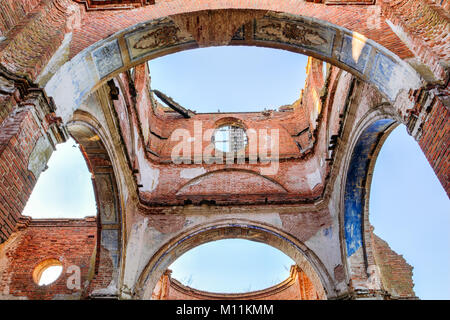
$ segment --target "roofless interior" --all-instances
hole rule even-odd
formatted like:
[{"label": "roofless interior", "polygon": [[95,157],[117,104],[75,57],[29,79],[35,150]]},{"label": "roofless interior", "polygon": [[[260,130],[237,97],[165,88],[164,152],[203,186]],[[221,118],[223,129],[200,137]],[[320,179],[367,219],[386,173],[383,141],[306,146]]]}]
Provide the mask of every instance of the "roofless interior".
[{"label": "roofless interior", "polygon": [[291,109],[293,104],[299,99],[306,80],[307,56],[284,50],[258,47],[242,46],[231,46],[229,47],[213,47],[189,50],[172,54],[151,60],[148,63],[151,80],[151,90],[158,103],[158,107],[162,108],[167,112],[177,112],[187,118],[189,114],[220,113],[245,113],[269,111],[287,111]]},{"label": "roofless interior", "polygon": [[[374,232],[370,217],[371,183],[380,149],[398,124],[422,151],[445,190],[447,208],[450,184],[448,180],[449,102],[449,52],[447,3],[429,0],[386,1],[364,0],[271,1],[213,0],[195,1],[135,0],[7,0],[0,5],[0,178],[0,299],[141,299],[164,298],[167,291],[154,289],[171,287],[167,267],[185,252],[204,243],[226,239],[252,240],[274,246],[292,259],[298,267],[291,275],[304,284],[309,278],[316,295],[307,294],[309,286],[296,286],[309,299],[417,299],[409,257],[400,255]],[[24,215],[24,206],[47,167],[53,152],[71,137],[78,143],[89,173],[84,180],[92,184],[95,200],[93,216],[76,219],[34,219]],[[259,62],[258,70],[268,71],[267,59],[256,60],[257,55],[233,57],[225,52],[216,62],[234,61],[232,77],[225,77],[225,62],[202,77],[203,84],[195,78],[213,55],[207,55],[183,77],[165,67],[160,78],[151,60],[179,57],[176,53],[203,52],[225,46],[259,47],[277,49],[308,56],[305,68],[284,57],[275,62],[282,67],[255,81],[242,77],[243,83],[237,87],[236,75],[251,62]],[[47,269],[58,267],[61,272],[53,283],[39,286]],[[270,101],[292,85],[292,95]],[[407,175],[419,176],[408,159],[401,164],[411,168]],[[420,236],[408,228],[414,239],[424,242],[430,235]],[[418,251],[430,252],[438,248],[433,243]],[[179,295],[190,291],[173,282]],[[191,66],[187,61],[176,67],[181,71]],[[293,79],[306,71],[306,80]],[[198,291],[190,298],[209,296]],[[203,107],[198,97],[210,99]],[[224,89],[225,95],[214,92],[214,88]],[[393,225],[394,218],[382,218]],[[159,78],[170,83],[158,85]]]}]

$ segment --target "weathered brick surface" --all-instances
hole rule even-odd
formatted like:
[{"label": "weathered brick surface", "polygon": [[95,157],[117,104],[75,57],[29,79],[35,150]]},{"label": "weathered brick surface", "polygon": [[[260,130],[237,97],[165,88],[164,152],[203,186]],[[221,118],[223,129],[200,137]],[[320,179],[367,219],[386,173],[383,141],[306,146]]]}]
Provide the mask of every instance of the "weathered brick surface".
[{"label": "weathered brick surface", "polygon": [[412,56],[410,51],[391,30],[382,16],[378,25],[373,23],[373,9],[369,6],[354,5],[338,6],[329,6],[299,1],[280,2],[276,1],[252,1],[232,0],[213,0],[197,2],[186,0],[173,0],[169,1],[161,1],[152,6],[148,6],[133,10],[87,12],[81,28],[74,32],[74,37],[71,46],[72,57],[83,49],[113,33],[141,22],[166,16],[210,9],[250,9],[271,10],[313,17],[356,31],[381,44],[403,58]]},{"label": "weathered brick surface", "polygon": [[450,147],[450,110],[444,106],[443,103],[436,99],[432,107],[431,112],[427,120],[422,127],[423,133],[419,141],[419,144],[438,178],[448,195],[450,195]]},{"label": "weathered brick surface", "polygon": [[157,284],[153,293],[153,299],[160,300],[318,300],[318,296],[312,283],[301,269],[296,266],[292,266],[290,274],[288,278],[282,282],[274,286],[261,290],[246,293],[236,294],[212,293],[199,290],[185,286],[175,279],[171,279],[171,271],[167,270]]},{"label": "weathered brick surface", "polygon": [[416,0],[400,0],[394,1],[380,0],[378,2],[382,9],[382,14],[388,19],[398,28],[402,29],[400,32],[404,33],[404,40],[408,47],[422,62],[428,66],[438,79],[445,79],[445,71],[443,62],[450,60],[449,40],[450,28],[450,19],[448,12],[445,8],[449,6],[447,1],[441,1],[439,5],[430,1]]},{"label": "weathered brick surface", "polygon": [[0,17],[0,35],[6,35],[7,32],[22,21],[26,15],[32,11],[42,0],[3,0],[2,3],[2,14]]},{"label": "weathered brick surface", "polygon": [[[17,227],[23,228],[20,215],[37,178],[28,169],[29,157],[37,141],[55,120],[49,107],[35,114],[25,107],[34,103],[30,93],[37,89],[23,78],[36,79],[68,33],[73,32],[69,56],[73,57],[87,47],[125,28],[156,18],[172,16],[177,26],[190,32],[201,46],[225,44],[240,25],[269,10],[317,18],[356,31],[386,47],[403,59],[416,58],[440,80],[446,76],[444,68],[448,61],[448,3],[414,0],[380,1],[382,17],[370,0],[278,1],[210,0],[206,1],[164,0],[131,10],[102,10],[85,12],[85,0],[78,4],[68,0],[16,1],[6,0],[1,4],[0,27],[0,64],[11,72],[2,72],[0,102],[0,242],[11,239],[0,246],[3,253],[0,263],[0,292],[20,297],[51,299],[61,295],[114,295],[114,288],[104,289],[113,282],[120,261],[121,247],[122,206],[125,202],[127,232],[132,233],[142,214],[148,215],[147,226],[164,237],[173,236],[191,222],[184,213],[198,210],[210,216],[223,209],[232,211],[239,205],[240,214],[251,212],[257,205],[273,211],[281,228],[300,241],[333,243],[321,236],[339,215],[340,188],[327,185],[327,180],[343,179],[347,151],[353,138],[359,139],[356,126],[382,108],[377,115],[403,121],[413,133],[445,189],[449,194],[449,129],[448,90],[439,81],[434,89],[425,86],[417,91],[437,92],[442,95],[430,104],[421,104],[411,95],[405,105],[415,104],[408,117],[392,106],[387,106],[377,90],[336,67],[330,67],[326,78],[321,60],[309,59],[305,89],[297,102],[273,112],[228,114],[197,114],[188,119],[157,104],[150,93],[150,79],[146,65],[136,66],[133,78],[125,72],[90,97],[101,106],[95,112],[90,104],[83,111],[77,110],[73,117],[100,131],[85,130],[82,124],[74,125],[71,132],[81,145],[94,179],[99,217],[99,227],[91,221],[66,223],[54,221],[44,225],[33,221],[27,229],[14,233]],[[184,128],[194,137],[194,121],[200,121],[203,131],[228,123],[239,123],[245,128],[279,130],[280,163],[278,173],[269,178],[260,173],[260,167],[247,164],[173,164],[170,153],[178,142],[169,139],[175,129]],[[370,286],[367,265],[378,264],[382,270],[384,287],[394,296],[407,297],[413,296],[410,267],[377,238],[373,247],[361,248],[348,259],[350,270],[344,270],[342,260],[329,262],[333,254],[323,257],[331,276],[342,284],[349,272],[350,289]],[[67,291],[62,278],[45,290],[30,282],[30,272],[39,261],[54,254],[64,260],[65,269],[68,262],[82,264],[82,280],[91,280],[84,292]],[[291,287],[270,297],[284,298],[298,297]],[[305,286],[301,297],[315,297]],[[367,244],[370,230],[364,229],[364,239]],[[96,238],[103,231],[111,238]],[[136,192],[133,201],[125,198],[132,193]],[[39,117],[46,118],[40,124],[34,121]],[[335,159],[345,164],[333,166]],[[367,214],[361,223],[369,224]],[[197,153],[193,142],[191,155]],[[139,0],[128,3],[148,4]],[[104,145],[100,140],[111,138]],[[164,215],[172,210],[178,214]],[[119,87],[118,93],[110,90]]]},{"label": "weathered brick surface", "polygon": [[107,249],[101,247],[99,254],[96,255],[95,263],[95,274],[87,289],[86,290],[87,294],[95,293],[95,290],[101,290],[107,288],[111,281],[113,277],[113,273],[114,269],[113,263]]},{"label": "weathered brick surface", "polygon": [[407,298],[416,297],[413,289],[414,285],[412,279],[413,271],[412,273],[413,268],[408,264],[404,258],[393,251],[386,242],[374,234],[373,235],[373,241],[376,264],[380,269],[383,287],[387,291],[391,294],[393,298]]},{"label": "weathered brick surface", "polygon": [[88,10],[102,10],[100,9],[106,10],[111,9],[116,10],[114,9],[133,8],[148,5],[154,4],[156,0],[123,0],[119,1],[115,0],[73,0],[75,1],[84,4]]},{"label": "weathered brick surface", "polygon": [[34,79],[45,66],[62,42],[66,29],[66,25],[68,17],[66,10],[73,3],[69,0],[47,0],[41,2],[26,15],[21,17],[8,32],[4,41],[0,42],[0,63],[11,72]]},{"label": "weathered brick surface", "polygon": [[[0,271],[0,293],[6,298],[16,298],[25,297],[29,299],[41,299],[68,298],[72,296],[79,299],[84,293],[86,281],[91,279],[89,273],[92,272],[93,261],[92,257],[96,243],[96,237],[97,227],[95,218],[87,218],[83,220],[62,219],[58,220],[42,220],[32,221],[28,227],[13,234],[10,240],[0,245],[0,263],[2,267]],[[39,286],[33,280],[32,274],[35,267],[47,259],[55,259],[60,261],[63,266],[62,275],[54,282],[46,286]],[[81,289],[70,289],[67,284],[73,274],[69,268],[71,266],[76,266],[80,268]]]},{"label": "weathered brick surface", "polygon": [[16,224],[36,182],[34,175],[28,169],[28,159],[33,149],[36,142],[42,134],[29,109],[25,109],[21,111],[11,115],[0,125],[0,228],[0,242],[5,241],[14,230]]}]

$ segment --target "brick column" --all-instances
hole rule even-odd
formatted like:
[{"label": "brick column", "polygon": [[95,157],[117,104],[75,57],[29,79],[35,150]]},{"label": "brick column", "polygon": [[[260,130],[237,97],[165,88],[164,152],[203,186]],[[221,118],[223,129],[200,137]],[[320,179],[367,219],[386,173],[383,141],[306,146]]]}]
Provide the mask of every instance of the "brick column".
[{"label": "brick column", "polygon": [[16,224],[36,182],[36,177],[28,169],[28,160],[35,144],[42,135],[37,124],[34,120],[31,112],[29,108],[25,108],[5,119],[0,127],[0,232],[0,241],[5,241],[14,230]]},{"label": "brick column", "polygon": [[449,180],[450,170],[449,164],[450,160],[450,151],[449,147],[450,139],[450,112],[440,100],[436,99],[428,117],[424,122],[422,126],[422,134],[418,142],[425,155],[436,174],[447,194],[450,195],[450,184]]},{"label": "brick column", "polygon": [[449,149],[450,137],[450,103],[448,99],[450,91],[450,83],[447,87],[441,86],[431,89],[423,88],[410,92],[410,97],[414,103],[414,107],[408,110],[406,122],[408,132],[416,139],[447,194],[450,195],[449,171],[450,153]]},{"label": "brick column", "polygon": [[53,116],[54,107],[51,100],[47,98],[42,90],[35,88],[26,80],[14,76],[0,68],[0,185],[0,243],[6,240],[15,229],[18,221],[31,193],[40,173],[46,168],[46,164],[57,143],[65,141],[66,135],[59,125],[59,120]]}]

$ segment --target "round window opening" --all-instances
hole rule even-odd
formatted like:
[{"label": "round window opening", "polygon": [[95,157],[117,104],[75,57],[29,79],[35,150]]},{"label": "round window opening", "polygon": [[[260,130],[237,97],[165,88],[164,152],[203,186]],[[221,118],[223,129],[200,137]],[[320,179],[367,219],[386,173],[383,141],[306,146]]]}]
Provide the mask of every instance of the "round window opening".
[{"label": "round window opening", "polygon": [[213,140],[215,148],[223,152],[237,152],[241,150],[246,147],[248,140],[244,128],[234,125],[224,125],[219,127],[215,131]]},{"label": "round window opening", "polygon": [[54,282],[58,279],[62,272],[63,268],[62,264],[59,260],[55,259],[48,259],[43,261],[36,266],[33,272],[33,278],[34,282],[40,286],[48,285]]}]

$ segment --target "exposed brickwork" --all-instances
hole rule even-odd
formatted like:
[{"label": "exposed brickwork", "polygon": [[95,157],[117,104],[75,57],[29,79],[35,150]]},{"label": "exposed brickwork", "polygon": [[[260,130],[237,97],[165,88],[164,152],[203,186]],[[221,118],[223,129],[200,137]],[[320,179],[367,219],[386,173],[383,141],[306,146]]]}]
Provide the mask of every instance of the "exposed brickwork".
[{"label": "exposed brickwork", "polygon": [[[191,118],[187,119],[163,106],[149,93],[150,89],[149,72],[146,64],[137,66],[134,70],[133,88],[136,92],[135,103],[130,92],[122,89],[125,98],[115,102],[123,141],[127,141],[132,134],[129,122],[131,118],[146,149],[146,156],[160,173],[157,182],[151,186],[153,192],[141,191],[141,199],[151,205],[183,204],[187,201],[196,204],[205,199],[216,203],[257,202],[287,202],[316,197],[323,191],[323,181],[328,165],[318,166],[316,161],[309,161],[319,132],[324,135],[327,121],[318,122],[322,104],[321,91],[325,85],[322,61],[311,58],[307,70],[306,91],[302,98],[281,110],[257,113],[220,113],[194,114]],[[272,131],[277,131],[278,137],[279,167],[276,176],[264,176],[259,166],[249,164],[249,157],[257,157],[262,147],[267,149],[267,156],[271,155],[270,148],[264,147],[263,141],[258,138],[258,149],[251,149],[248,144],[244,151],[245,159],[243,164],[238,164],[236,160],[224,170],[223,164],[205,164],[211,154],[206,152],[211,146],[213,130],[223,124],[237,124],[245,129],[250,128],[258,134],[264,129],[270,136]],[[179,152],[176,156],[189,161],[173,165],[173,151],[182,141],[176,134],[182,129],[196,139],[185,144],[190,144],[190,151],[187,156]],[[314,175],[314,178],[304,178],[303,183],[292,183],[292,170],[305,177]],[[325,158],[327,146],[322,143],[318,147],[318,153]],[[136,154],[128,154],[136,169],[139,167]],[[141,182],[143,176],[141,172],[136,172],[138,184],[149,184],[148,180]],[[131,115],[127,114],[124,103],[128,101],[133,106]],[[121,88],[126,88],[127,74],[121,74]],[[194,160],[197,155],[204,156],[200,165],[194,164]],[[296,161],[307,160],[307,165],[296,165]],[[194,169],[199,170],[197,174],[189,176],[189,171]],[[314,110],[313,116],[305,116]],[[203,141],[197,149],[198,140]],[[205,137],[207,131],[211,136]],[[201,136],[197,137],[198,131]]]},{"label": "exposed brickwork", "polygon": [[450,195],[450,132],[450,110],[444,106],[443,103],[436,99],[433,105],[429,116],[422,128],[423,134],[419,140],[419,144],[441,183],[448,195]]},{"label": "exposed brickwork", "polygon": [[2,3],[2,13],[0,17],[0,36],[5,36],[7,32],[19,23],[29,13],[42,1],[40,0],[3,0]]},{"label": "exposed brickwork", "polygon": [[[378,2],[382,9],[382,14],[395,25],[401,28],[405,38],[403,39],[411,50],[422,62],[428,66],[436,76],[440,80],[445,78],[444,61],[449,61],[450,57],[450,51],[448,45],[449,41],[450,23],[450,18],[447,11],[439,6],[428,1],[416,0],[402,0],[392,1],[380,0]],[[441,5],[445,2],[441,0]]]},{"label": "exposed brickwork", "polygon": [[380,270],[382,282],[384,289],[390,293],[393,298],[407,298],[416,297],[413,289],[414,285],[412,279],[413,271],[412,273],[413,268],[408,264],[404,258],[393,251],[386,242],[374,234],[373,235],[373,240],[375,257],[376,263]]},{"label": "exposed brickwork", "polygon": [[193,35],[200,47],[227,45],[232,37],[241,26],[255,18],[262,17],[265,13],[265,11],[244,10],[219,10],[217,11],[203,11],[196,14],[182,14],[175,16],[172,18],[178,26]]},{"label": "exposed brickwork", "polygon": [[171,279],[171,271],[167,270],[161,278],[156,287],[153,293],[153,299],[160,300],[318,300],[318,296],[312,283],[301,269],[296,266],[291,266],[290,274],[288,278],[279,284],[262,290],[238,294],[227,294],[206,292],[185,286],[175,279]]},{"label": "exposed brickwork", "polygon": [[15,108],[17,108],[17,103],[13,96],[11,95],[0,95],[0,104],[2,105],[2,109],[0,109],[0,126],[6,118],[10,115],[11,111]]},{"label": "exposed brickwork", "polygon": [[233,8],[271,10],[308,16],[327,21],[358,32],[379,43],[403,58],[413,56],[409,50],[398,38],[384,21],[382,16],[379,25],[374,26],[372,17],[373,11],[370,6],[350,5],[342,6],[328,6],[300,1],[278,2],[261,1],[257,4],[251,1],[233,0],[235,1],[217,0],[194,2],[188,0],[159,1],[153,6],[149,6],[131,11],[125,10],[119,12],[112,11],[88,12],[85,16],[82,28],[75,32],[71,47],[71,55],[73,56],[91,44],[96,42],[115,32],[138,23],[164,16],[210,9],[229,9]]},{"label": "exposed brickwork", "polygon": [[[61,297],[151,297],[153,288],[162,273],[177,255],[204,242],[230,238],[243,238],[267,243],[292,256],[304,273],[297,273],[285,287],[258,293],[259,298],[288,299],[311,299],[350,296],[360,289],[373,296],[386,297],[383,288],[394,298],[413,298],[411,267],[376,236],[371,242],[367,208],[371,170],[361,163],[351,167],[354,149],[374,122],[403,122],[419,143],[445,189],[449,194],[449,133],[448,84],[444,84],[450,55],[448,51],[448,4],[431,0],[378,1],[376,6],[371,0],[264,1],[224,0],[192,1],[188,0],[148,1],[43,0],[17,1],[6,0],[1,4],[0,25],[0,242],[7,241],[0,245],[0,295],[7,298],[51,299]],[[289,31],[289,38],[275,23],[267,29],[291,41],[304,36],[304,42],[328,43],[335,59],[326,60],[343,68],[326,65],[314,58],[309,58],[305,88],[297,101],[276,111],[253,113],[180,114],[158,103],[151,92],[150,77],[146,64],[137,65],[132,73],[125,67],[143,62],[144,58],[132,55],[123,44],[126,40],[123,34],[117,39],[123,67],[104,71],[88,52],[82,63],[66,64],[71,68],[68,77],[59,73],[46,84],[58,106],[32,83],[46,68],[45,77],[51,77],[61,64],[96,42],[136,24],[165,16],[171,28],[158,39],[172,44],[171,30],[182,29],[189,41],[183,46],[154,51],[156,55],[199,46],[239,44],[271,45],[272,37],[263,40],[246,36],[256,30],[249,22],[269,11],[281,18],[280,12],[316,18],[351,30],[377,42],[421,70],[432,74],[428,84],[417,82],[399,90],[395,105],[388,104],[374,85],[372,72],[397,74],[400,61],[392,71],[388,65],[373,68],[376,55],[391,54],[381,50],[368,52],[367,67],[358,74],[341,60],[354,58],[354,50],[337,53],[346,35],[333,29],[334,42],[327,42],[310,29]],[[92,175],[99,217],[82,221],[28,221],[21,213],[40,171],[29,168],[34,158],[43,169],[47,160],[43,157],[32,158],[39,137],[48,137],[48,150],[65,139],[65,129],[79,142]],[[201,154],[212,139],[196,149],[196,126],[200,123],[203,131],[227,124],[238,125],[245,129],[278,129],[279,167],[275,174],[263,174],[262,166],[248,163],[191,163],[175,164],[171,156],[179,141],[169,139],[176,129],[184,129],[191,136],[189,158]],[[46,258],[59,259],[66,270],[71,265],[80,265],[82,290],[67,289],[67,273],[45,289],[34,284],[31,276],[33,268]],[[354,252],[345,258],[341,241],[350,240],[339,233],[346,221],[341,211],[343,197],[352,199],[364,187],[354,209]],[[158,296],[175,298],[204,298],[211,295],[183,287],[165,276],[160,284]],[[353,192],[345,193],[345,180],[359,169]],[[374,147],[388,127],[377,127],[369,140]],[[123,72],[105,84],[99,81],[92,67],[103,72],[102,81]],[[56,112],[66,113],[67,127],[62,127]],[[100,50],[105,59],[116,60],[107,47]],[[376,156],[372,149],[362,154],[374,163]],[[67,51],[54,55],[64,38]],[[376,264],[381,269],[382,287],[373,268]],[[52,90],[55,79],[59,79],[63,90]],[[73,101],[64,101],[67,88],[73,94]],[[244,41],[235,32],[243,25]],[[247,160],[254,155],[249,148],[244,151]],[[93,75],[88,79],[75,77],[81,73]],[[273,47],[282,48],[282,42],[274,42]],[[95,90],[87,97],[80,92]]]},{"label": "exposed brickwork", "polygon": [[0,125],[0,228],[0,242],[5,241],[15,229],[15,225],[18,220],[35,184],[36,180],[34,176],[28,169],[28,159],[33,149],[36,142],[42,135],[42,134],[29,109],[25,109],[21,111],[11,115]]},{"label": "exposed brickwork", "polygon": [[0,43],[0,63],[11,72],[34,79],[50,59],[63,40],[66,29],[67,18],[69,17],[65,10],[72,4],[70,0],[47,0],[42,2],[32,10],[25,16],[20,19],[8,33],[5,40]]},{"label": "exposed brickwork", "polygon": [[[97,224],[94,218],[87,218],[83,220],[40,220],[32,221],[28,227],[13,234],[10,240],[0,246],[0,264],[2,268],[0,272],[0,293],[4,298],[13,297],[25,297],[29,299],[53,299],[73,296],[79,299],[84,293],[86,281],[90,279],[93,273],[92,257],[96,243]],[[32,274],[34,269],[40,262],[52,258],[58,260],[63,264],[63,270],[61,276],[53,283],[46,286],[39,286],[33,280]],[[74,273],[69,266],[76,266],[80,268],[80,289],[69,289],[66,283],[71,282],[70,278]]]}]

